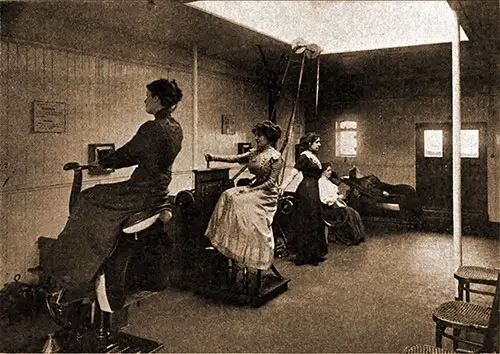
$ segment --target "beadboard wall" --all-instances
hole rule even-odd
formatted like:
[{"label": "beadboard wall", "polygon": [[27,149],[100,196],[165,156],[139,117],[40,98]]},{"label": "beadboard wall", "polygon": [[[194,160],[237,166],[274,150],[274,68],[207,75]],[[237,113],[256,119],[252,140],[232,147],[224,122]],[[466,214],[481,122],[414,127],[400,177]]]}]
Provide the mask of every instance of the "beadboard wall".
[{"label": "beadboard wall", "polygon": [[[62,166],[69,161],[87,162],[87,145],[91,143],[114,143],[118,148],[134,135],[141,124],[152,117],[144,112],[145,85],[160,77],[175,79],[185,95],[173,115],[183,126],[184,138],[182,149],[174,164],[170,193],[175,194],[180,190],[192,188],[192,169],[205,167],[203,153],[232,154],[237,153],[237,142],[253,142],[252,125],[267,118],[267,92],[261,85],[245,76],[225,68],[225,64],[208,58],[199,58],[198,94],[198,137],[193,136],[193,70],[187,63],[193,62],[193,53],[179,51],[177,62],[170,59],[167,65],[138,60],[132,60],[79,52],[71,49],[57,48],[42,44],[3,38],[1,42],[1,62],[2,96],[1,100],[0,201],[1,210],[0,231],[0,284],[12,281],[15,274],[21,274],[23,281],[37,281],[27,270],[38,264],[38,250],[36,242],[39,236],[56,237],[66,223],[72,172],[62,171]],[[66,104],[66,130],[61,133],[33,133],[33,101],[62,102]],[[126,168],[104,176],[84,176],[84,189],[99,183],[111,183],[127,179],[134,168]],[[234,135],[222,135],[220,118],[224,114],[233,114],[236,119],[236,131]],[[284,93],[280,106],[279,122],[284,128],[291,108],[291,96]]]}]

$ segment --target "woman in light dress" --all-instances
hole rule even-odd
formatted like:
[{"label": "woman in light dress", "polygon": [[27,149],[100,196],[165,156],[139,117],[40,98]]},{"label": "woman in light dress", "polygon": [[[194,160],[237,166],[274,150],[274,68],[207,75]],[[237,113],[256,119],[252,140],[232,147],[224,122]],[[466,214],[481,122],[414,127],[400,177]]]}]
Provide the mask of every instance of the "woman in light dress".
[{"label": "woman in light dress", "polygon": [[322,204],[322,217],[329,225],[335,225],[339,219],[344,220],[347,227],[334,227],[330,230],[329,235],[335,235],[336,240],[348,245],[358,245],[365,240],[365,233],[363,224],[359,213],[354,209],[346,205],[338,193],[338,186],[332,182],[332,163],[325,162],[321,164],[323,170],[322,175],[318,182],[320,199]]},{"label": "woman in light dress", "polygon": [[222,193],[216,205],[204,236],[209,238],[213,247],[227,257],[241,263],[247,267],[265,271],[271,267],[274,256],[274,240],[272,228],[273,219],[277,209],[278,195],[278,177],[282,168],[283,162],[281,155],[275,148],[276,143],[281,135],[281,127],[270,121],[265,121],[256,125],[252,131],[255,137],[257,147],[244,154],[225,156],[209,154],[204,155],[207,161],[216,161],[246,163],[250,172],[255,176],[250,185],[233,187]]}]

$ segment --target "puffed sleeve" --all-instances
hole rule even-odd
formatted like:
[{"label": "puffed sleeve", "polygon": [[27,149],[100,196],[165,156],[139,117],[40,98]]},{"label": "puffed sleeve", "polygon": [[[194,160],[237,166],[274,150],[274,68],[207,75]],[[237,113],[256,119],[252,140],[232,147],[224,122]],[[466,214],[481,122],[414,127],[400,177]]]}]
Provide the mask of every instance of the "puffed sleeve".
[{"label": "puffed sleeve", "polygon": [[148,121],[141,125],[137,132],[131,140],[111,154],[107,156],[99,162],[99,165],[104,168],[114,168],[116,169],[133,166],[138,164],[141,156],[151,150],[152,138],[154,135],[153,121]]},{"label": "puffed sleeve", "polygon": [[295,163],[294,168],[299,171],[302,171],[307,164],[309,160],[307,156],[303,154],[300,154],[296,162]]},{"label": "puffed sleeve", "polygon": [[272,189],[278,187],[278,182],[279,176],[281,172],[283,164],[282,156],[278,154],[271,157],[269,161],[270,167],[270,171],[267,178],[265,182],[255,187],[259,189]]}]

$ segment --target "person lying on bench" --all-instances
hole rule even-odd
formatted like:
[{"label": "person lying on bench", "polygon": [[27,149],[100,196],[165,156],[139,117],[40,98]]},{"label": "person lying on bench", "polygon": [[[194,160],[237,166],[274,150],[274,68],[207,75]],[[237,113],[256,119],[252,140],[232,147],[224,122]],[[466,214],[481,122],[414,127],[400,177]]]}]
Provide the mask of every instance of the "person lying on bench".
[{"label": "person lying on bench", "polygon": [[347,193],[347,202],[358,210],[363,215],[369,215],[378,209],[387,209],[387,204],[397,204],[400,212],[402,216],[410,221],[421,223],[423,213],[422,204],[415,190],[412,186],[405,184],[390,184],[383,182],[375,175],[361,176],[357,168],[353,167],[349,172],[349,178],[343,180],[350,188]]},{"label": "person lying on bench", "polygon": [[[354,209],[346,205],[338,193],[338,186],[331,181],[333,171],[331,162],[324,162],[322,165],[322,174],[318,182],[320,198],[322,206],[322,213],[323,219],[330,225],[337,225],[339,219],[345,219],[345,222],[348,227],[340,230],[331,230],[330,234],[335,234],[337,240],[348,245],[357,245],[365,241],[366,236],[361,218],[358,212]],[[346,216],[341,213],[346,213]]]}]

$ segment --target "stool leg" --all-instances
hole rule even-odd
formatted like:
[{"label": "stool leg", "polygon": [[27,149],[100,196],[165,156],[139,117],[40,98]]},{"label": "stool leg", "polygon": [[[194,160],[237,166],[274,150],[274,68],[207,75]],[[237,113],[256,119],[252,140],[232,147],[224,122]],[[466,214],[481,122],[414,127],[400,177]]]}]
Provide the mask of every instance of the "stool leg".
[{"label": "stool leg", "polygon": [[442,340],[445,327],[437,323],[436,324],[436,334],[435,332],[436,340],[436,346],[440,348],[442,347]]},{"label": "stool leg", "polygon": [[471,283],[467,282],[465,284],[466,301],[466,302],[470,302],[470,284]]},{"label": "stool leg", "polygon": [[463,280],[459,280],[458,283],[458,295],[457,300],[462,301],[463,301],[463,293],[465,290],[465,288]]},{"label": "stool leg", "polygon": [[458,347],[458,344],[459,340],[458,340],[460,333],[460,329],[456,328],[453,328],[453,350],[455,353]]}]

